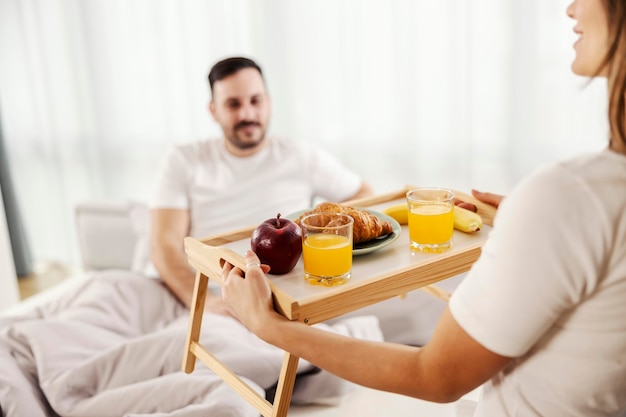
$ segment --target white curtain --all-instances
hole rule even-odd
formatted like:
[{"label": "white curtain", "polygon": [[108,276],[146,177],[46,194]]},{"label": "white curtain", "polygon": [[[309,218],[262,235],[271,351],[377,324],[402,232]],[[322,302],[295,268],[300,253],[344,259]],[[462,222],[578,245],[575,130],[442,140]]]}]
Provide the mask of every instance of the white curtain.
[{"label": "white curtain", "polygon": [[8,230],[8,227],[5,218],[5,213],[2,195],[2,187],[0,187],[0,311],[17,303],[20,297],[16,278],[16,273]]},{"label": "white curtain", "polygon": [[257,60],[264,69],[273,103],[272,133],[325,146],[360,173],[379,193],[411,184],[447,186],[467,190],[473,187],[503,193],[538,165],[579,152],[604,148],[607,138],[605,85],[574,77],[570,70],[575,36],[565,11],[568,1],[522,0],[35,0],[0,0],[0,112],[13,178],[36,259],[77,263],[72,206],[83,200],[147,200],[156,166],[172,145],[221,135],[206,109],[209,98],[207,74],[212,63],[228,55],[247,55]]}]

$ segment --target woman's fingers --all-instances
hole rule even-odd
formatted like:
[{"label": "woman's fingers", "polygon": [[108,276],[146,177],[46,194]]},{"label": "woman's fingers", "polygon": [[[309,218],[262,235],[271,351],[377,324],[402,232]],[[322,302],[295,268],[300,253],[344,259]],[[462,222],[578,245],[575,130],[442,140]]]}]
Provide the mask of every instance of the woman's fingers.
[{"label": "woman's fingers", "polygon": [[244,258],[247,266],[250,265],[260,266],[261,264],[260,260],[256,254],[252,251],[251,250],[247,250],[244,255]]},{"label": "woman's fingers", "polygon": [[498,194],[478,191],[479,190],[471,190],[473,196],[480,201],[498,208],[501,202],[504,198],[504,196]]},{"label": "woman's fingers", "polygon": [[270,266],[265,264],[261,263],[257,255],[253,251],[249,250],[245,253],[244,257],[246,264],[246,268],[249,272],[251,268],[255,268],[257,267],[261,268],[262,272],[265,274],[270,271]]},{"label": "woman's fingers", "polygon": [[228,277],[231,271],[234,267],[230,263],[226,262],[225,263],[222,269],[221,277],[223,282],[226,282],[226,280]]}]

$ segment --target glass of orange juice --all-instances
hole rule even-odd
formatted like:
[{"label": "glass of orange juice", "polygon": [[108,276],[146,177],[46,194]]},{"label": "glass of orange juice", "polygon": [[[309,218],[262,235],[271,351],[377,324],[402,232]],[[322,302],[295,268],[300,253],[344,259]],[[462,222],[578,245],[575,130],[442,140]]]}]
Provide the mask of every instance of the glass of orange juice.
[{"label": "glass of orange juice", "polygon": [[353,238],[353,218],[347,214],[327,213],[315,213],[305,216],[300,222],[302,233],[303,249],[302,253],[304,265],[305,281],[313,285],[332,286],[346,283],[351,278]]},{"label": "glass of orange juice", "polygon": [[427,187],[410,190],[406,195],[408,206],[408,224],[411,248],[418,251],[427,252],[441,252],[448,249],[452,246],[454,226],[454,193],[450,190],[442,188]]}]

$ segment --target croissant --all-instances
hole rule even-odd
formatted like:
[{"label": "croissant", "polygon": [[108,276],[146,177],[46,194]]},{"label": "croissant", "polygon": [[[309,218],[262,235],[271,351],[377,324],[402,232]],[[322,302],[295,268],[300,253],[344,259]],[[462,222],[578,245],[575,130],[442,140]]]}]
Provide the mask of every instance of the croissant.
[{"label": "croissant", "polygon": [[354,244],[371,240],[392,233],[393,229],[392,225],[389,221],[384,221],[366,211],[357,209],[352,207],[328,202],[324,202],[317,205],[313,210],[303,213],[295,222],[300,225],[300,220],[306,215],[314,213],[343,213],[349,215],[354,219],[353,230],[353,242]]}]

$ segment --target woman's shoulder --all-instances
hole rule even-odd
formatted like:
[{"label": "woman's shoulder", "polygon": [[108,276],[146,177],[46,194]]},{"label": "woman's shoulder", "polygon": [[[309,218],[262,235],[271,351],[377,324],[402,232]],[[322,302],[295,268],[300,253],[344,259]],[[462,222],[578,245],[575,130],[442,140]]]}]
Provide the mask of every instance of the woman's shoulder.
[{"label": "woman's shoulder", "polygon": [[609,180],[613,181],[617,180],[621,180],[622,186],[626,180],[626,156],[610,150],[605,150],[598,153],[581,155],[562,162],[556,165],[573,176],[579,177],[583,181],[595,182]]},{"label": "woman's shoulder", "polygon": [[609,151],[605,151],[593,154],[585,154],[573,157],[565,160],[544,165],[540,167],[520,184],[538,191],[546,189],[552,193],[571,191],[571,188],[592,189],[604,188],[608,186],[626,186],[626,156]]},{"label": "woman's shoulder", "polygon": [[523,213],[531,213],[538,218],[563,218],[570,214],[578,217],[595,213],[605,212],[609,218],[615,216],[615,207],[626,204],[626,157],[603,152],[591,155],[582,155],[558,162],[545,165],[539,168],[517,185],[504,202],[514,202],[517,217]]}]

